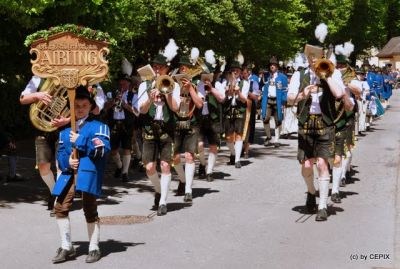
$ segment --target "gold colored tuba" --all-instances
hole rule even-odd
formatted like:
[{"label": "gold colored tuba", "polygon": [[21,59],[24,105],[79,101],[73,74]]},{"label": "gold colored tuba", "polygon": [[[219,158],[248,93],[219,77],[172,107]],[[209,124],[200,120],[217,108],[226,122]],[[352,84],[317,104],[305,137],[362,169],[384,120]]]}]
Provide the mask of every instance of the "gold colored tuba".
[{"label": "gold colored tuba", "polygon": [[357,79],[357,76],[353,68],[352,67],[348,65],[346,69],[342,72],[342,79],[345,85],[347,86],[352,80]]},{"label": "gold colored tuba", "polygon": [[46,92],[53,97],[51,101],[48,105],[41,101],[31,104],[30,109],[29,116],[32,123],[36,128],[42,131],[46,132],[50,132],[54,131],[58,128],[51,125],[51,121],[55,119],[60,116],[69,117],[70,113],[68,106],[68,95],[67,88],[60,86],[62,85],[55,86],[53,79],[46,79],[41,88],[39,92]]},{"label": "gold colored tuba", "polygon": [[173,90],[175,86],[175,83],[171,76],[167,75],[162,75],[158,77],[157,78],[155,84],[155,88],[159,90],[161,94],[167,95],[172,93]]},{"label": "gold colored tuba", "polygon": [[196,63],[193,67],[189,68],[189,70],[185,73],[188,75],[192,78],[197,77],[195,76],[199,75],[204,72],[209,73],[211,73],[210,72],[203,59],[199,57],[196,62]]},{"label": "gold colored tuba", "polygon": [[316,75],[320,78],[324,79],[329,77],[333,74],[335,67],[333,63],[329,60],[325,59],[319,59],[315,64],[314,66]]}]

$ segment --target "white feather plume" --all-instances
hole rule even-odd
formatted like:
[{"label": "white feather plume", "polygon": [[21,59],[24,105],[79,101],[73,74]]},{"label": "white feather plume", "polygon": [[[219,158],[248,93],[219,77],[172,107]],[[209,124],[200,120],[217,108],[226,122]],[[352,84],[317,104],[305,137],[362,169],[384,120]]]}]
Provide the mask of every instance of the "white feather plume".
[{"label": "white feather plume", "polygon": [[215,54],[213,50],[210,49],[205,52],[205,58],[206,62],[207,62],[213,66],[216,64]]},{"label": "white feather plume", "polygon": [[354,50],[354,46],[351,42],[351,40],[349,41],[344,43],[344,55],[347,57],[349,57]]},{"label": "white feather plume", "polygon": [[335,53],[331,53],[330,57],[329,58],[329,59],[333,64],[335,67],[337,63],[336,59],[336,57]]},{"label": "white feather plume", "polygon": [[345,55],[345,52],[344,47],[341,43],[340,45],[336,45],[335,48],[335,53],[339,55]]},{"label": "white feather plume", "polygon": [[122,61],[121,67],[122,73],[128,75],[129,77],[132,73],[133,67],[131,63],[125,58],[123,58]]},{"label": "white feather plume", "polygon": [[168,62],[170,62],[177,54],[177,52],[179,48],[176,44],[174,40],[175,39],[169,39],[169,42],[165,48],[164,53],[163,51],[163,56],[166,57]]},{"label": "white feather plume", "polygon": [[326,24],[325,23],[321,23],[316,27],[315,32],[315,37],[322,43],[323,43],[326,37],[328,32],[328,28]]},{"label": "white feather plume", "polygon": [[244,61],[244,57],[242,53],[240,52],[242,51],[239,51],[237,57],[236,55],[236,60],[241,64],[239,65],[243,65]]},{"label": "white feather plume", "polygon": [[305,53],[297,53],[293,63],[293,67],[296,71],[300,67],[306,68],[308,65],[307,60],[304,54]]},{"label": "white feather plume", "polygon": [[190,58],[192,62],[192,63],[196,63],[200,53],[198,48],[194,47],[191,49],[191,53]]},{"label": "white feather plume", "polygon": [[226,62],[225,57],[220,57],[219,59],[220,65],[221,63],[220,70],[222,72],[224,72],[226,67]]}]

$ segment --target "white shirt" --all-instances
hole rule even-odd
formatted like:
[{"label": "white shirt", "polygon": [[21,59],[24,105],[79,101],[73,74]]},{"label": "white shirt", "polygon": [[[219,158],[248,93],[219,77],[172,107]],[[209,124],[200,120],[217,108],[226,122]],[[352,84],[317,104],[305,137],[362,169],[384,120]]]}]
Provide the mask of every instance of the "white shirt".
[{"label": "white shirt", "polygon": [[[23,91],[21,92],[21,96],[25,96],[37,92],[41,81],[41,78],[35,75],[34,75],[28,83]],[[96,95],[94,98],[96,104],[99,108],[101,110],[104,108],[105,98],[104,92],[102,88],[99,84],[97,84]]]},{"label": "white shirt", "polygon": [[[137,108],[139,112],[140,111],[140,107],[149,99],[149,96],[147,92],[147,82],[145,81],[140,84],[138,91],[138,97]],[[163,102],[156,102],[153,104],[157,107],[156,108],[155,120],[163,120],[163,106],[166,104]],[[173,91],[172,94],[173,98],[177,103],[179,107],[180,101],[180,89],[179,84],[175,82],[175,86]]]},{"label": "white shirt", "polygon": [[[205,90],[205,84],[201,81],[200,81],[197,86],[198,91],[203,97],[204,102],[203,103],[202,111],[202,115],[207,115],[209,114],[208,103],[205,99],[205,97],[207,94]],[[218,81],[215,84],[215,88],[220,95],[222,95],[223,98],[225,98],[225,89],[224,84]],[[225,83],[226,85],[226,82]]]},{"label": "white shirt", "polygon": [[268,97],[276,98],[276,90],[275,79],[277,78],[278,74],[276,71],[275,73],[273,73],[271,77],[270,76],[268,91]]},{"label": "white shirt", "polygon": [[[244,80],[243,81],[243,86],[241,90],[242,95],[247,99],[250,87],[250,83],[248,81]],[[236,96],[230,96],[227,98],[231,100],[231,104],[232,106],[236,106],[236,99],[239,97],[235,95]],[[238,86],[241,80],[239,79],[237,79],[237,82]]]}]

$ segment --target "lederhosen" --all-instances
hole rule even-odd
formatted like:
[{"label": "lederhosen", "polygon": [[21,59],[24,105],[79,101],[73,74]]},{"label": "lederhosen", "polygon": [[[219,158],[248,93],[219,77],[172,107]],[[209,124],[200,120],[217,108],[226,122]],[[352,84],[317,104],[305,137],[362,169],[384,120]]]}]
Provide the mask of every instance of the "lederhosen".
[{"label": "lederhosen", "polygon": [[173,154],[173,139],[175,124],[174,114],[165,101],[163,108],[163,120],[155,120],[156,110],[156,106],[152,102],[147,114],[142,114],[141,118],[143,145],[142,161],[146,164],[150,162],[155,162],[159,157],[161,161],[164,161],[170,163],[172,162]]},{"label": "lederhosen", "polygon": [[340,118],[335,124],[335,155],[344,156],[348,145],[354,145],[353,139],[355,131],[355,114],[356,108],[358,112],[357,102],[354,106],[353,111],[348,112],[344,111],[343,114]]},{"label": "lederhosen", "polygon": [[[334,155],[335,134],[334,121],[336,115],[335,98],[331,92],[327,83],[325,80],[322,80],[318,91],[323,93],[319,97],[320,106],[321,110],[321,114],[309,114],[312,99],[310,95],[307,99],[299,101],[298,106],[298,120],[299,124],[298,139],[298,158],[299,162],[309,159],[318,157],[325,158],[332,158]],[[305,87],[310,84],[310,75],[305,75],[303,70],[300,74],[300,91],[303,91]]]},{"label": "lederhosen", "polygon": [[174,154],[186,152],[195,153],[197,152],[197,145],[199,133],[199,123],[197,117],[195,117],[199,115],[199,111],[196,107],[194,110],[193,115],[186,117],[182,118],[177,114],[175,114],[176,118],[176,122],[174,138]]},{"label": "lederhosen", "polygon": [[[236,104],[234,107],[232,104],[232,99],[230,99],[226,96],[224,104],[225,126],[225,133],[228,135],[235,133],[240,134],[244,133],[243,132],[245,119],[245,115],[247,104],[242,102],[239,98],[236,98]],[[243,80],[241,80],[239,84],[240,90],[242,90],[243,86]]]},{"label": "lederhosen", "polygon": [[221,116],[220,114],[221,106],[215,97],[215,96],[210,93],[205,95],[205,100],[204,105],[207,105],[208,110],[209,114],[203,115],[201,110],[198,110],[197,117],[199,121],[199,141],[203,141],[207,140],[210,145],[219,145],[219,136],[222,130],[221,125]]},{"label": "lederhosen", "polygon": [[[114,119],[114,115],[113,115],[115,107],[113,107],[109,112],[108,118],[109,118],[108,122],[111,132],[111,139],[110,141],[112,150],[118,149],[120,146],[124,149],[131,149],[131,142],[133,133],[133,129],[136,124],[138,120],[136,116],[126,109],[121,107],[124,112],[125,119]],[[129,105],[132,105],[133,98],[135,93],[129,90],[127,96],[127,101]]]}]

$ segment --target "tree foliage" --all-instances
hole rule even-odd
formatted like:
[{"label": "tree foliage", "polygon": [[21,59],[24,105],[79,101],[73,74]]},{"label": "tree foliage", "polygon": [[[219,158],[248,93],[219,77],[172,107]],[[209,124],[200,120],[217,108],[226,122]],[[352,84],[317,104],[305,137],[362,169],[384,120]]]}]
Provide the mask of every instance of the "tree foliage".
[{"label": "tree foliage", "polygon": [[110,65],[112,75],[119,71],[121,57],[125,57],[134,62],[141,58],[146,61],[150,59],[167,44],[169,38],[174,38],[180,48],[180,53],[189,51],[194,45],[199,48],[202,54],[208,49],[212,49],[219,55],[231,58],[241,49],[246,61],[265,66],[271,56],[276,55],[281,61],[293,57],[295,53],[303,49],[305,43],[317,43],[314,34],[314,28],[323,21],[328,25],[329,32],[325,43],[339,44],[351,39],[355,46],[354,59],[371,47],[381,47],[392,37],[400,34],[400,1],[396,0],[267,0],[103,0],[1,0],[0,4],[1,26],[0,47],[0,91],[8,91],[7,94],[2,93],[1,97],[11,101],[5,106],[0,107],[0,120],[4,120],[6,125],[17,128],[15,120],[11,121],[5,115],[12,115],[18,118],[22,116],[18,96],[31,75],[28,50],[23,44],[26,37],[34,32],[69,23],[85,26],[108,33],[117,40],[118,46],[113,50]]}]

